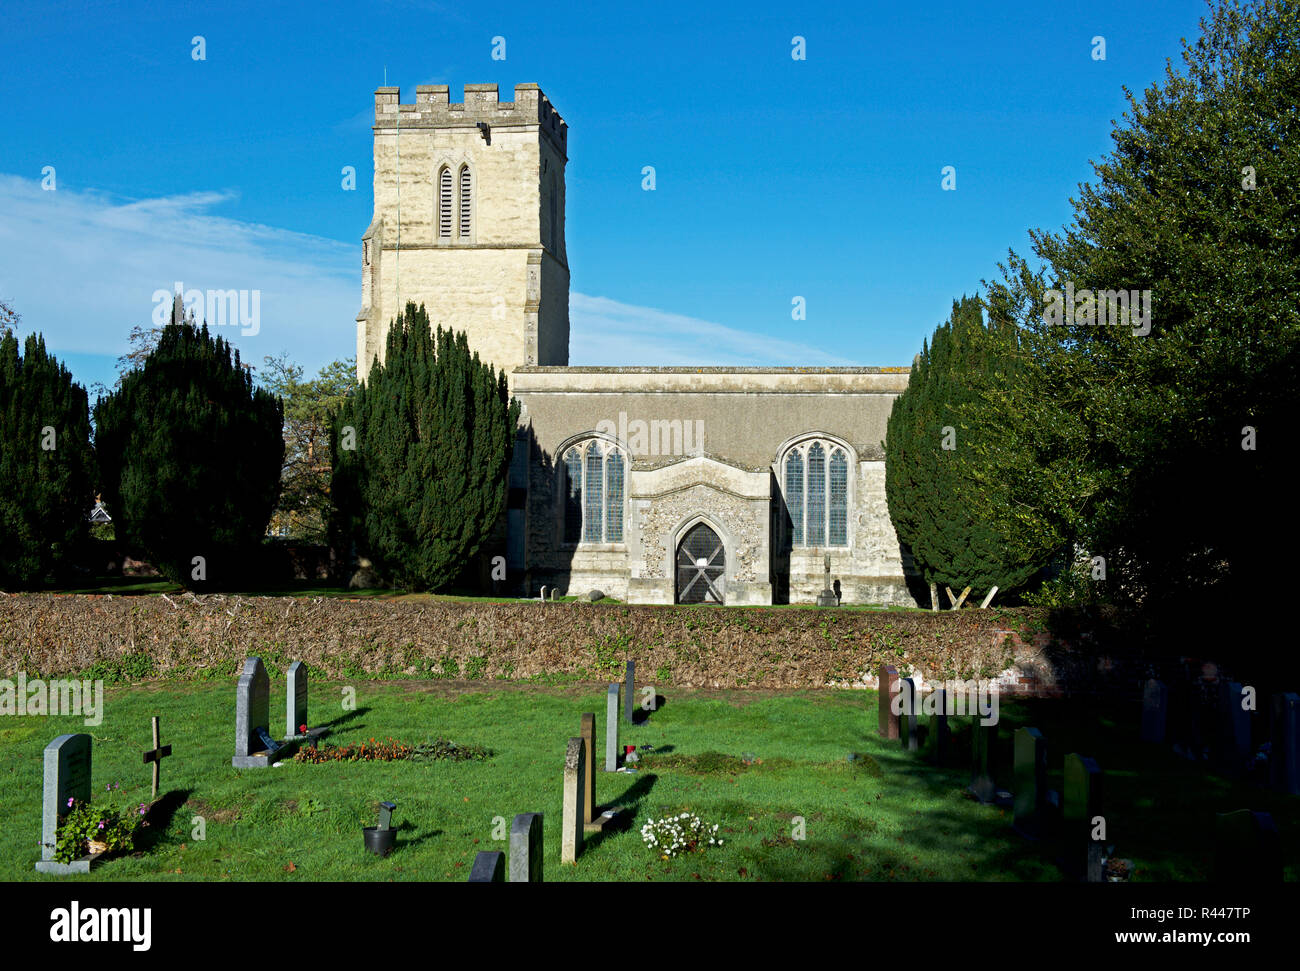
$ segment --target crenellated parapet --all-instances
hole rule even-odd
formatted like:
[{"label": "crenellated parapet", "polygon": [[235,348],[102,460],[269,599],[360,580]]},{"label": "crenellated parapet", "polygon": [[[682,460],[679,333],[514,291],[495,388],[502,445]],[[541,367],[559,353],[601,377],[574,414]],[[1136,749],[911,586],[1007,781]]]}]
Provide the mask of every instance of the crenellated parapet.
[{"label": "crenellated parapet", "polygon": [[375,90],[375,130],[394,127],[415,128],[475,127],[481,122],[490,125],[537,125],[563,148],[567,145],[567,125],[536,83],[516,84],[514,101],[499,101],[498,84],[465,84],[463,102],[450,102],[448,85],[422,85],[417,87],[415,104],[401,104],[399,87],[381,87]]}]

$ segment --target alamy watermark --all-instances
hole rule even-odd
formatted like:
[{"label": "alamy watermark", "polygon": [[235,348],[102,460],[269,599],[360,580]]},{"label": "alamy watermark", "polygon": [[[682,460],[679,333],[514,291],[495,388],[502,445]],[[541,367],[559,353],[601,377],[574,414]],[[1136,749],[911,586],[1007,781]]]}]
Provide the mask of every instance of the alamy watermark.
[{"label": "alamy watermark", "polygon": [[[982,681],[952,682],[933,685],[929,684],[918,686],[916,709],[912,714],[932,716],[943,714],[950,717],[963,716],[979,716],[981,725],[987,726],[997,724],[999,720],[999,687],[996,682]],[[905,696],[903,692],[903,683],[901,679],[892,684],[891,711],[897,716],[904,714]]]},{"label": "alamy watermark", "polygon": [[256,336],[260,330],[260,290],[213,290],[185,289],[181,281],[174,283],[174,293],[164,289],[155,290],[151,298],[154,304],[152,322],[160,328],[169,322],[175,295],[180,295],[186,311],[201,319],[210,326],[239,326],[242,336]]},{"label": "alamy watermark", "polygon": [[1067,283],[1064,291],[1053,289],[1045,291],[1043,321],[1049,325],[1062,326],[1119,326],[1130,327],[1134,336],[1145,336],[1150,333],[1152,320],[1152,290],[1104,290],[1095,292],[1089,289],[1075,291],[1073,283]]},{"label": "alamy watermark", "polygon": [[643,420],[637,419],[628,420],[626,412],[620,411],[617,420],[604,419],[597,423],[596,432],[613,438],[622,443],[628,454],[634,457],[655,456],[701,456],[704,449],[704,420],[660,419]]},{"label": "alamy watermark", "polygon": [[49,680],[36,679],[28,680],[26,673],[19,671],[16,680],[0,679],[0,715],[18,715],[83,716],[85,726],[99,726],[103,717],[103,681],[59,679]]}]

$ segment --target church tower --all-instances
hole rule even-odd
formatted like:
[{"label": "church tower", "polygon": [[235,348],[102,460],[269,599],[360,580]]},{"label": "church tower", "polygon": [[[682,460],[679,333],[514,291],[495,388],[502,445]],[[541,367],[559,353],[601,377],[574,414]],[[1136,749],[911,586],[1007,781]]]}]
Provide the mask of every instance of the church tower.
[{"label": "church tower", "polygon": [[465,85],[463,103],[450,103],[447,85],[418,86],[415,104],[399,104],[399,87],[381,87],[375,92],[374,153],[374,215],[363,237],[362,307],[357,318],[357,373],[364,381],[375,357],[383,358],[388,326],[408,301],[426,305],[432,324],[466,332],[471,350],[508,375],[522,365],[568,365],[569,279],[564,230],[567,126],[535,83],[516,85],[514,102],[500,102],[496,84]]}]

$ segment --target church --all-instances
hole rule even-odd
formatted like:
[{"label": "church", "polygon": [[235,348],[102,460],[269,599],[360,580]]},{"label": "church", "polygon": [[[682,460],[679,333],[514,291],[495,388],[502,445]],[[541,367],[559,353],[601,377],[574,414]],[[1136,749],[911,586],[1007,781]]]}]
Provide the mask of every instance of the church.
[{"label": "church", "polygon": [[466,332],[472,350],[504,372],[523,410],[510,475],[504,538],[509,590],[534,597],[543,586],[577,596],[596,590],[628,603],[813,604],[828,586],[842,603],[915,605],[917,584],[887,512],[883,443],[893,399],[907,386],[908,367],[569,367],[569,271],[565,240],[567,125],[536,84],[517,84],[513,101],[500,101],[497,84],[469,85],[462,103],[451,103],[448,85],[417,86],[415,104],[401,104],[397,86],[375,91],[373,217],[362,241],[362,307],[356,318],[359,378],[384,351],[388,324],[408,301],[424,304],[434,324]]}]

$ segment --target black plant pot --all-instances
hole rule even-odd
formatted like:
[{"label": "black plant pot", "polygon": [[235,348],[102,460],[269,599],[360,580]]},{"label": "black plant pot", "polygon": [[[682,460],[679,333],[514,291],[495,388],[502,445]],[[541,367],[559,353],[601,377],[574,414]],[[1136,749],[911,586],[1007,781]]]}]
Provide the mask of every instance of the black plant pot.
[{"label": "black plant pot", "polygon": [[380,856],[386,856],[393,849],[395,844],[396,830],[391,828],[382,831],[376,827],[364,827],[363,832],[366,850]]}]

